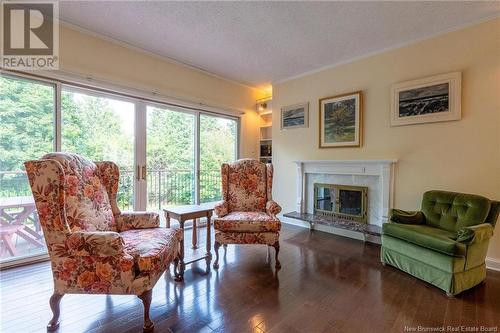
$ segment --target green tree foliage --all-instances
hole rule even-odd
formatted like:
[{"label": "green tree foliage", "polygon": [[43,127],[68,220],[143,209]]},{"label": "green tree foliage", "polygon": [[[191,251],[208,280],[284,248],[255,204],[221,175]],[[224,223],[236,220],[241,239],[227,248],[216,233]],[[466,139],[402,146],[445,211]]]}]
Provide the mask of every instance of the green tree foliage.
[{"label": "green tree foliage", "polygon": [[201,143],[200,150],[200,170],[219,170],[222,163],[233,161],[236,156],[236,149],[237,125],[236,121],[223,118],[205,115],[201,115],[200,120],[200,139]]},{"label": "green tree foliage", "polygon": [[29,81],[0,77],[0,171],[20,171],[24,169],[23,162],[29,159],[36,159],[48,152],[53,151],[54,133],[53,125],[54,121],[54,87],[47,85],[35,84]]},{"label": "green tree foliage", "polygon": [[134,159],[133,156],[134,142],[133,131],[133,122],[130,123],[129,133],[125,129],[120,117],[120,112],[124,112],[129,117],[133,119],[133,107],[130,103],[124,102],[115,102],[114,108],[110,105],[111,100],[104,98],[63,91],[62,96],[62,151],[75,152],[93,160],[110,160],[115,162],[123,169],[133,170]]},{"label": "green tree foliage", "polygon": [[147,116],[147,153],[148,169],[156,170],[160,169],[167,170],[187,170],[192,171],[194,168],[194,136],[195,116],[191,114],[172,111],[172,110],[148,107]]}]

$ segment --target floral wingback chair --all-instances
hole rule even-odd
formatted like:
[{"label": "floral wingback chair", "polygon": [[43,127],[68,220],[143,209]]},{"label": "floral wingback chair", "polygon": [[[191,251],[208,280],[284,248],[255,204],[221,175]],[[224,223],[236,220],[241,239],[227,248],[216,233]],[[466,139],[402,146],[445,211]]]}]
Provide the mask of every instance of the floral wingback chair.
[{"label": "floral wingback chair", "polygon": [[280,269],[280,263],[278,258],[279,250],[279,233],[281,226],[280,220],[275,216],[281,211],[281,207],[272,199],[273,164],[265,164],[253,159],[242,159],[230,164],[223,164],[221,168],[222,182],[222,193],[223,201],[216,205],[215,212],[218,217],[214,219],[215,239],[214,247],[216,254],[216,259],[214,263],[214,268],[218,268],[219,255],[218,250],[221,245],[234,244],[264,244],[275,247],[275,268]]},{"label": "floral wingback chair", "polygon": [[[157,213],[139,212],[121,212],[116,203],[119,175],[119,170],[116,164],[109,162],[93,162],[75,154],[65,153],[51,153],[38,160],[25,162],[26,169],[50,256],[54,281],[54,292],[50,300],[53,317],[47,327],[51,331],[59,326],[59,304],[63,294],[137,294],[144,304],[144,331],[151,330],[154,326],[149,317],[149,310],[153,287],[172,261],[177,265],[179,260],[179,245],[182,235],[178,230],[159,227],[159,217]],[[177,279],[183,278],[176,273]]]}]

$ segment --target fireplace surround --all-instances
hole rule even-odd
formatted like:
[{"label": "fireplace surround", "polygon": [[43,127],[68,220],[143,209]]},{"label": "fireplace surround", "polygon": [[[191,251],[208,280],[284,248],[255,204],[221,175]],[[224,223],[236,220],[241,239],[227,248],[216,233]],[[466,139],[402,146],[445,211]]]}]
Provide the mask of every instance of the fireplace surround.
[{"label": "fireplace surround", "polygon": [[[306,223],[311,228],[352,238],[380,244],[381,227],[383,223],[387,221],[389,212],[393,205],[395,167],[397,162],[396,158],[386,160],[309,160],[295,161],[296,169],[296,211],[283,214],[283,222],[306,227]],[[317,211],[317,204],[314,196],[315,184],[336,184],[346,188],[365,188],[367,196],[365,203],[366,218],[365,223],[333,214],[327,214]],[[333,211],[332,207],[326,207]]]},{"label": "fireplace surround", "polygon": [[345,186],[351,186],[366,187],[368,198],[366,202],[366,223],[357,223],[356,221],[338,218],[338,220],[347,221],[346,225],[353,225],[362,230],[378,230],[388,218],[389,210],[393,205],[395,168],[397,159],[387,159],[385,160],[305,160],[295,161],[296,169],[296,211],[287,214],[296,219],[302,217],[313,227],[315,222],[327,224],[328,218],[324,215],[316,214],[314,199],[314,184],[339,184]]}]

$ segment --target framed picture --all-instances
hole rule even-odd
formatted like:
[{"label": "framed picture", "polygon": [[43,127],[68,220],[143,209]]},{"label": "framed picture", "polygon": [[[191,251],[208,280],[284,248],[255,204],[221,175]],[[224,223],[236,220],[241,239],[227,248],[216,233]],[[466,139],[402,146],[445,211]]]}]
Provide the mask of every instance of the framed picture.
[{"label": "framed picture", "polygon": [[461,72],[454,72],[445,74],[414,80],[399,83],[392,86],[391,93],[392,98],[391,109],[391,126],[409,125],[413,124],[457,120],[461,119]]},{"label": "framed picture", "polygon": [[362,91],[350,93],[326,98],[319,99],[319,113],[320,123],[319,148],[342,147],[361,147],[362,115]]},{"label": "framed picture", "polygon": [[303,103],[294,105],[281,108],[281,129],[288,129],[297,128],[308,127],[309,103]]}]

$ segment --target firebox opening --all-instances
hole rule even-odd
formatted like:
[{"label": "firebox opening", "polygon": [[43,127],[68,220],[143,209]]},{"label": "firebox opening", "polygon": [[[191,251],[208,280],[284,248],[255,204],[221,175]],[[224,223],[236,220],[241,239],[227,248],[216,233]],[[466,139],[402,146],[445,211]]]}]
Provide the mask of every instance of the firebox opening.
[{"label": "firebox opening", "polygon": [[318,214],[332,216],[349,220],[366,223],[367,221],[367,202],[368,188],[359,186],[351,186],[332,184],[326,184],[314,183],[314,214]]}]

